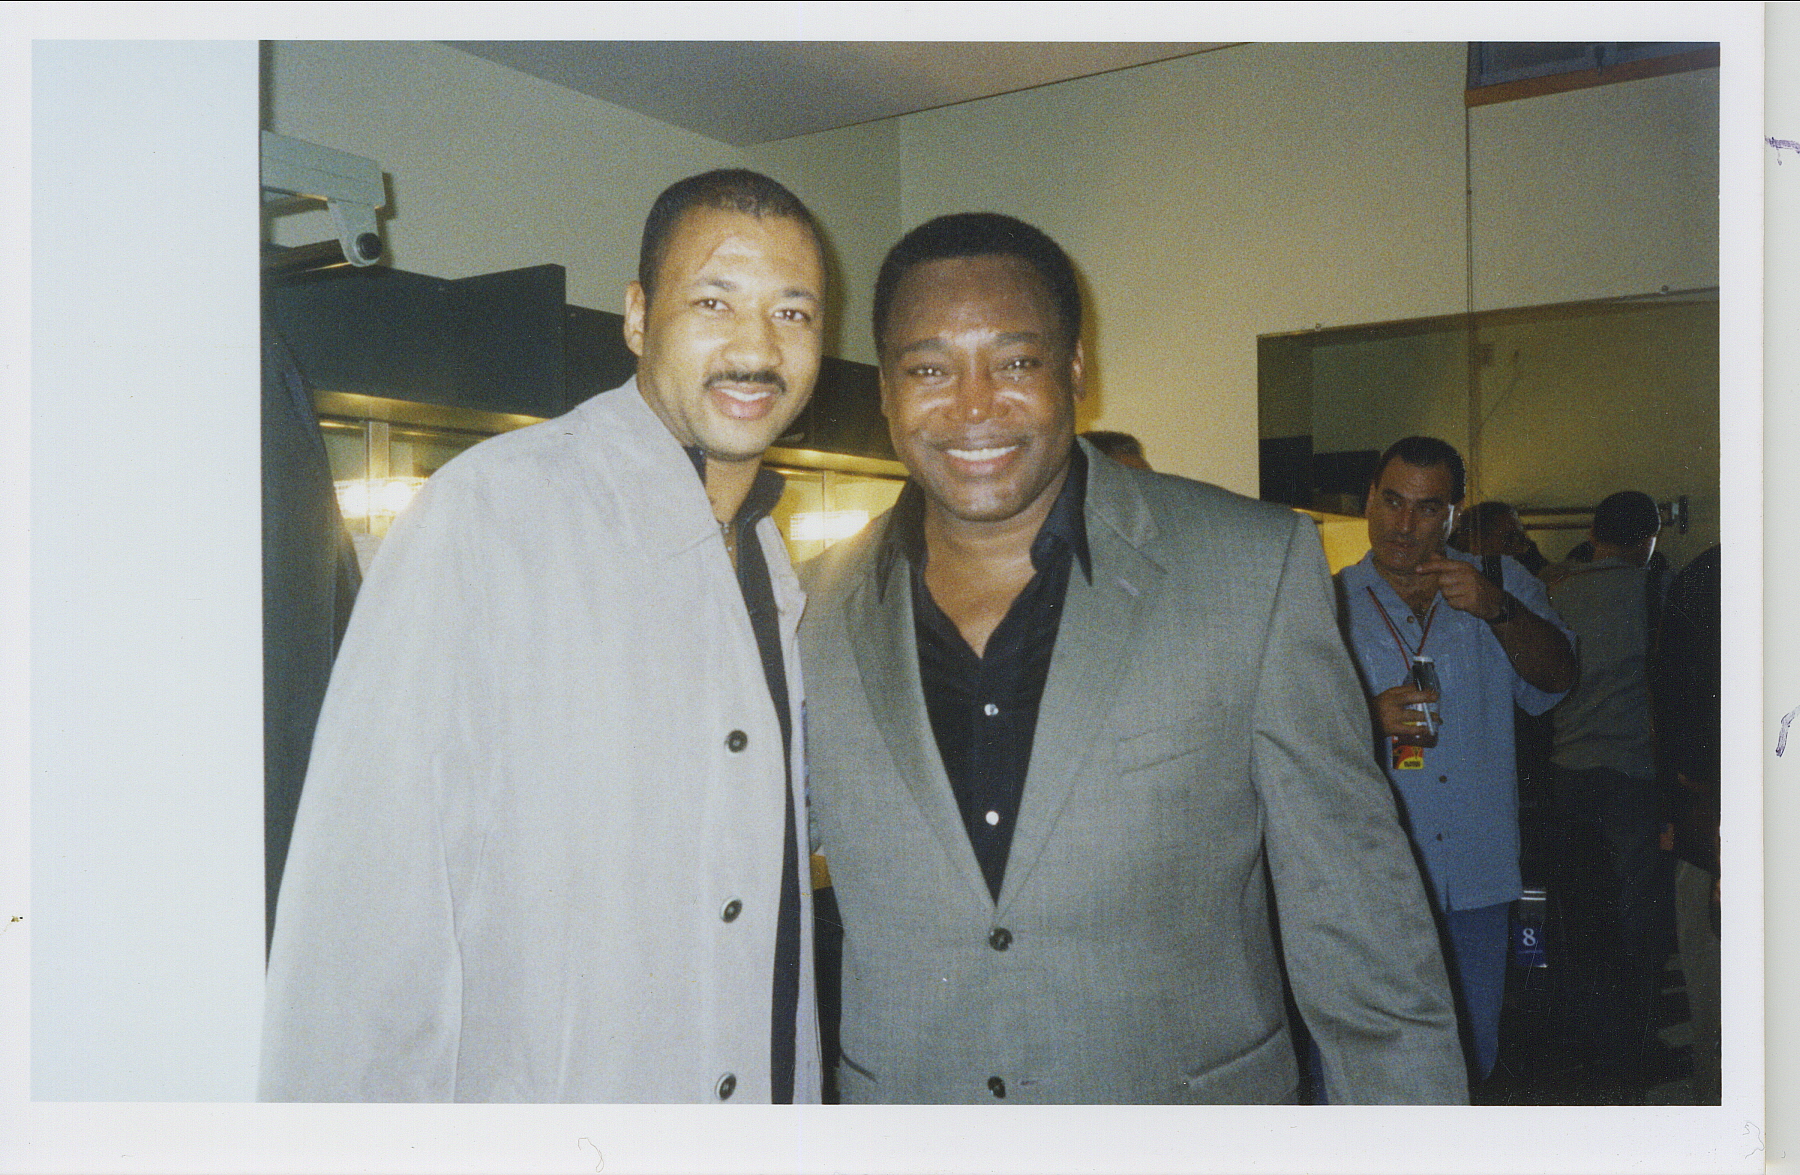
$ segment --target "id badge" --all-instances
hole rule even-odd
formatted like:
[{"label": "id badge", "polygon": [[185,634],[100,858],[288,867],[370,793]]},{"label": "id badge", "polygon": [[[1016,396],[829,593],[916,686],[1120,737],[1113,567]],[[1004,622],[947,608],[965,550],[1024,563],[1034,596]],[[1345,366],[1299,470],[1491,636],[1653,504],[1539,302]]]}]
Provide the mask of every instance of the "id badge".
[{"label": "id badge", "polygon": [[1424,756],[1424,748],[1415,744],[1405,744],[1395,741],[1392,747],[1392,761],[1394,770],[1421,770],[1425,767]]}]

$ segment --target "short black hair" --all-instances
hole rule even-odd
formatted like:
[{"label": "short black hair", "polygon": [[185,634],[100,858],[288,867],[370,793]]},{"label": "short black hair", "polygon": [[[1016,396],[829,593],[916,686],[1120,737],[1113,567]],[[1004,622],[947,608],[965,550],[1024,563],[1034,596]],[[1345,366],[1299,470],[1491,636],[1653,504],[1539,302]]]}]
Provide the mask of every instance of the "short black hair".
[{"label": "short black hair", "polygon": [[1041,230],[1011,216],[988,212],[950,214],[935,218],[911,230],[888,252],[879,271],[874,294],[873,331],[878,357],[882,348],[895,291],[904,274],[918,265],[938,260],[994,256],[1016,258],[1031,266],[1043,281],[1055,305],[1063,343],[1072,349],[1081,331],[1081,298],[1073,266],[1063,249]]},{"label": "short black hair", "polygon": [[1660,510],[1654,500],[1647,494],[1637,491],[1622,491],[1606,497],[1596,509],[1593,518],[1593,532],[1595,540],[1614,546],[1629,547],[1659,532],[1661,528]]},{"label": "short black hair", "polygon": [[1134,436],[1125,432],[1108,430],[1090,430],[1079,434],[1081,438],[1089,441],[1096,450],[1109,457],[1117,457],[1122,455],[1144,457],[1142,443]]},{"label": "short black hair", "polygon": [[1447,467],[1451,475],[1452,489],[1450,504],[1460,504],[1466,491],[1466,472],[1462,458],[1454,447],[1439,439],[1425,436],[1409,436],[1396,442],[1387,449],[1378,460],[1370,479],[1371,487],[1377,484],[1388,465],[1398,459],[1418,468]]},{"label": "short black hair", "polygon": [[718,169],[676,181],[658,196],[644,224],[638,266],[638,280],[648,303],[653,297],[657,274],[667,251],[669,237],[685,213],[699,208],[738,212],[759,218],[782,217],[798,221],[808,229],[824,262],[825,246],[817,221],[799,198],[774,179],[746,169]]}]

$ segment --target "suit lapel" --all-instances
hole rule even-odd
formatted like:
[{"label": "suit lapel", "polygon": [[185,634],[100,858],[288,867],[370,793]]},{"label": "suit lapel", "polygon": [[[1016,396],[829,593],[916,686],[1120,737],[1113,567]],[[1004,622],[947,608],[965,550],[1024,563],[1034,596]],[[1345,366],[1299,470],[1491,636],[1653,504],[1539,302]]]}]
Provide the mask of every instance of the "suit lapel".
[{"label": "suit lapel", "polygon": [[872,565],[846,600],[846,618],[851,643],[872,714],[900,774],[926,822],[955,867],[984,906],[993,901],[964,828],[941,759],[923,699],[910,596],[910,580],[903,561],[895,566],[885,594],[878,592]]},{"label": "suit lapel", "polygon": [[1087,525],[1093,569],[1092,584],[1072,565],[1062,618],[1040,709],[1018,825],[1011,846],[998,907],[1003,913],[1034,871],[1082,767],[1097,748],[1097,735],[1114,707],[1134,643],[1133,629],[1161,589],[1164,570],[1136,548],[1156,532],[1144,502],[1117,467],[1090,450]]}]

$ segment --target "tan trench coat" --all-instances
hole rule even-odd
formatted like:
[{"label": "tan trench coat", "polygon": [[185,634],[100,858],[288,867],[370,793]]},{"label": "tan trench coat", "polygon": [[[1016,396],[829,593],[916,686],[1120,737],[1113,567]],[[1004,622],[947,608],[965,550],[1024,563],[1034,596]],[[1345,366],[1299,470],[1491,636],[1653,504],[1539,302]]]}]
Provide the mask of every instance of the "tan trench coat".
[{"label": "tan trench coat", "polygon": [[[782,739],[751,630],[719,531],[688,458],[629,382],[559,418],[487,441],[445,466],[388,535],[358,601],[324,704],[282,887],[268,976],[261,1097],[289,1101],[701,1102],[769,1100],[772,971],[784,828]],[[758,527],[773,579],[796,727],[802,708],[795,633],[803,598],[772,521]],[[804,904],[797,1098],[817,1101],[819,1073],[809,893]],[[792,771],[799,786],[804,741],[795,730]]]}]

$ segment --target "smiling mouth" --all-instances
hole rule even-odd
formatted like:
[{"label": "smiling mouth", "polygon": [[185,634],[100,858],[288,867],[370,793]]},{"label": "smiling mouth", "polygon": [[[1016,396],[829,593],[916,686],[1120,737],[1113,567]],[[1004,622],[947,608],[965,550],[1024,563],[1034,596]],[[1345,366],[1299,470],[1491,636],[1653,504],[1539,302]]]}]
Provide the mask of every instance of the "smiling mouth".
[{"label": "smiling mouth", "polygon": [[707,392],[716,396],[715,402],[723,415],[743,420],[760,420],[772,410],[776,397],[786,392],[786,383],[777,372],[766,371],[728,371],[715,373],[706,379],[704,385]]},{"label": "smiling mouth", "polygon": [[1019,449],[1022,445],[1016,443],[1008,445],[979,447],[946,447],[943,452],[957,460],[974,463],[993,461],[1005,456]]}]

